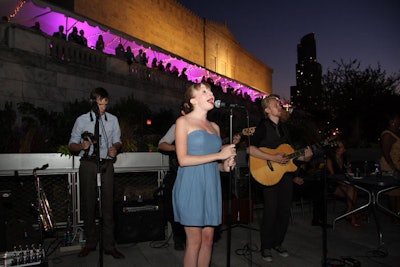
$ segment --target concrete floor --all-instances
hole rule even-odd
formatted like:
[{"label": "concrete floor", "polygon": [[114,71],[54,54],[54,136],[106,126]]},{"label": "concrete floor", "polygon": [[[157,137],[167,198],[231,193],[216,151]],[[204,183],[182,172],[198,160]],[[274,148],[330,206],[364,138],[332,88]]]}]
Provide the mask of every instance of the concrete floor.
[{"label": "concrete floor", "polygon": [[[223,225],[222,237],[215,245],[213,252],[211,267],[226,266],[239,267],[246,266],[301,266],[305,267],[322,266],[349,266],[340,261],[343,257],[350,257],[359,261],[363,267],[376,266],[400,266],[400,225],[393,223],[391,218],[384,213],[378,212],[379,220],[381,224],[384,244],[380,246],[375,221],[371,215],[368,221],[362,221],[362,226],[357,228],[350,225],[347,221],[343,220],[337,222],[334,229],[328,228],[326,232],[326,242],[324,242],[324,232],[321,227],[311,226],[312,207],[306,205],[302,212],[300,206],[293,204],[293,219],[289,227],[284,244],[290,254],[288,258],[283,258],[273,253],[273,263],[268,263],[262,260],[259,251],[259,232],[255,230],[250,230],[244,226],[258,227],[257,219],[260,215],[261,210],[256,208],[254,213],[255,222],[248,225],[241,225],[231,229],[230,253],[228,253],[228,244],[227,239],[228,231]],[[177,267],[182,266],[183,252],[174,250],[172,240],[165,241],[145,242],[138,243],[118,245],[118,249],[127,257],[119,261],[106,254],[103,258],[103,266],[130,267],[138,266],[161,267]],[[61,252],[59,248],[51,248],[47,251],[55,250],[52,254],[48,256],[48,267],[66,267],[77,266],[84,267],[100,266],[98,251],[93,252],[83,259],[76,256],[79,251]],[[344,207],[344,203],[339,202],[334,206],[328,206],[328,222],[331,223]]]}]

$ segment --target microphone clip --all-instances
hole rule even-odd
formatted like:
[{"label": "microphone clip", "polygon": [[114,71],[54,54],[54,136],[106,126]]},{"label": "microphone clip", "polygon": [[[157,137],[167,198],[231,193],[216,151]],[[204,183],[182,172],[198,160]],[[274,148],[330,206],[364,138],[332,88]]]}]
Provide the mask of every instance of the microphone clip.
[{"label": "microphone clip", "polygon": [[220,100],[215,100],[214,105],[217,108],[241,108],[245,109],[247,107],[238,104],[228,103],[223,102]]}]

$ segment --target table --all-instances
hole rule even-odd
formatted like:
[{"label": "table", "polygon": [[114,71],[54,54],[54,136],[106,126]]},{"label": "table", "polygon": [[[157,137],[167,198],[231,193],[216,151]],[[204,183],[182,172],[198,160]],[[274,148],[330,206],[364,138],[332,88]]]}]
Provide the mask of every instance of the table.
[{"label": "table", "polygon": [[368,197],[368,202],[361,206],[334,219],[333,224],[333,230],[337,221],[344,218],[352,214],[368,208],[371,210],[375,220],[378,236],[380,246],[384,244],[383,237],[379,220],[376,212],[378,209],[400,219],[400,215],[393,212],[384,206],[379,202],[380,196],[386,192],[393,190],[400,187],[400,177],[391,175],[385,175],[379,176],[373,175],[365,177],[354,177],[348,174],[341,175],[335,175],[329,176],[329,178],[344,182],[352,185],[358,189],[363,191],[367,193]]}]

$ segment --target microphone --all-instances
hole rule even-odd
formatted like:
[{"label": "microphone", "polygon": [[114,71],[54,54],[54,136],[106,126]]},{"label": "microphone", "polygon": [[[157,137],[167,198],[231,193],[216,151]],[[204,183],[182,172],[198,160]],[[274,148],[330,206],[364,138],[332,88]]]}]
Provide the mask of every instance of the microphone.
[{"label": "microphone", "polygon": [[244,106],[236,104],[231,104],[223,102],[220,100],[215,100],[214,105],[217,108],[245,108]]}]

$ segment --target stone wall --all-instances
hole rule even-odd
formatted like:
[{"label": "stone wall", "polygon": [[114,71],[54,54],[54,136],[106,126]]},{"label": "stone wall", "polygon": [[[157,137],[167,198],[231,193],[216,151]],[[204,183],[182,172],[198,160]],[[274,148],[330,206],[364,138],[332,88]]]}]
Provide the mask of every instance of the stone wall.
[{"label": "stone wall", "polygon": [[111,104],[120,98],[133,95],[135,99],[146,103],[151,110],[158,111],[162,107],[178,107],[183,97],[183,92],[189,83],[166,74],[137,64],[132,64],[130,68],[125,60],[78,45],[57,40],[51,37],[39,34],[26,27],[12,24],[1,24],[0,49],[0,103],[2,109],[6,100],[13,103],[28,102],[39,107],[54,111],[62,111],[64,103],[88,98],[90,90],[99,86],[106,88],[110,93],[112,100]]},{"label": "stone wall", "polygon": [[163,49],[222,75],[226,76],[267,94],[272,93],[272,76],[273,70],[242,48],[226,25],[201,18],[174,0],[118,0],[94,0],[90,1],[80,0],[75,0],[75,12],[107,26],[126,33],[148,43],[153,44]]}]

